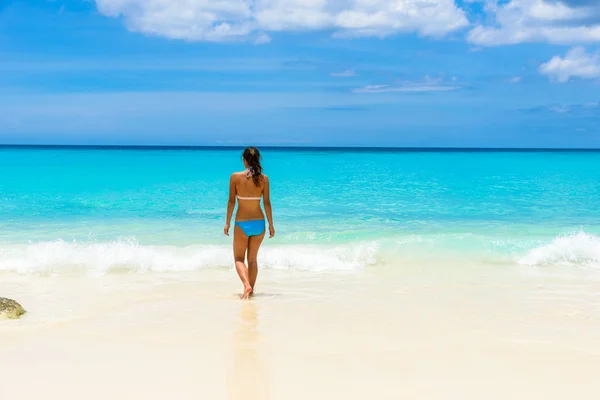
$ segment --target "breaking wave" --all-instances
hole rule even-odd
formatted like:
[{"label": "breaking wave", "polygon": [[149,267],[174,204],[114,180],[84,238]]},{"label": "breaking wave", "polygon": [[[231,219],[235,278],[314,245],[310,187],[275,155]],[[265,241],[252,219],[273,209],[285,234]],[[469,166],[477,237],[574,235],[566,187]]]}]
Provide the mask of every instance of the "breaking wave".
[{"label": "breaking wave", "polygon": [[[182,247],[172,246],[156,246],[140,245],[136,240],[122,240],[104,243],[81,243],[58,240],[24,245],[10,245],[0,249],[0,271],[38,274],[49,274],[74,271],[95,274],[102,274],[113,271],[160,272],[192,271],[210,268],[231,267],[233,263],[231,245],[202,245]],[[350,246],[322,246],[300,245],[264,246],[259,257],[261,268],[284,270],[325,271],[354,271],[375,263],[376,245],[369,243]]]},{"label": "breaking wave", "polygon": [[536,266],[549,265],[572,266],[585,266],[600,267],[600,238],[583,232],[570,235],[557,237],[549,243],[535,248],[530,251],[518,261],[520,265]]},{"label": "breaking wave", "polygon": [[[519,264],[525,266],[542,266],[546,265],[600,267],[600,238],[591,234],[581,232],[549,239],[546,243],[524,237],[503,238],[472,235],[408,235],[400,237],[365,241],[317,244],[313,243],[269,244],[262,248],[259,257],[260,267],[273,270],[324,271],[359,271],[367,267],[385,264],[400,268],[407,264],[428,264],[440,266],[454,265],[459,267],[467,263],[484,264]],[[233,264],[231,245],[143,245],[134,239],[123,239],[110,242],[69,242],[60,240],[23,244],[0,244],[0,272],[14,272],[24,274],[56,274],[74,272],[100,275],[112,272],[167,272],[194,271],[212,268],[231,268]]]}]

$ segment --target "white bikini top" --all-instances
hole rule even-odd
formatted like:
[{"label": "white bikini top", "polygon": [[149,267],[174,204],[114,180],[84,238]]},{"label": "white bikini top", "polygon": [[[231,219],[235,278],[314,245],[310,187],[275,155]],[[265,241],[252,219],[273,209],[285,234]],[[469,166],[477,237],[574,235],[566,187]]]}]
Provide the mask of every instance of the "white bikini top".
[{"label": "white bikini top", "polygon": [[238,196],[236,197],[240,200],[255,200],[260,201],[262,197],[263,196],[259,197],[242,197]]}]

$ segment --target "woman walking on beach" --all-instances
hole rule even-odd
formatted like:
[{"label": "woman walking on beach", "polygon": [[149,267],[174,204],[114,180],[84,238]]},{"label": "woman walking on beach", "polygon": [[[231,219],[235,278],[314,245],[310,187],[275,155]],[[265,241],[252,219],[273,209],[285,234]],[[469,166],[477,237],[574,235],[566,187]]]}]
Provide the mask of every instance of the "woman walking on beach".
[{"label": "woman walking on beach", "polygon": [[[264,207],[269,226],[269,237],[272,238],[275,234],[273,223],[269,183],[268,177],[262,173],[259,150],[253,147],[249,147],[244,150],[242,157],[245,171],[233,173],[230,178],[229,198],[228,203],[226,224],[224,228],[225,235],[229,236],[230,223],[237,198],[238,206],[235,221],[233,247],[236,270],[244,286],[241,299],[247,299],[253,294],[258,272],[257,255],[265,234],[265,216],[260,205],[261,196],[263,199]],[[247,267],[244,263],[247,258]]]}]

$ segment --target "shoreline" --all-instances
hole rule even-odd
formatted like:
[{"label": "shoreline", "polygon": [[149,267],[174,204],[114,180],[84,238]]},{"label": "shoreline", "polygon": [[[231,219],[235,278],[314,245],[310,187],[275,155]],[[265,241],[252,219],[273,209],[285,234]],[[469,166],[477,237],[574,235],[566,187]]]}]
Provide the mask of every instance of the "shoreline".
[{"label": "shoreline", "polygon": [[[362,271],[394,268],[398,265],[431,268],[441,265],[461,269],[482,268],[486,269],[503,266],[533,270],[562,271],[567,274],[585,273],[591,277],[596,270],[600,275],[600,239],[595,228],[587,231],[576,230],[556,236],[550,235],[545,238],[529,236],[518,237],[498,235],[485,236],[461,233],[430,235],[409,235],[342,241],[327,241],[321,238],[292,241],[270,241],[264,244],[259,253],[259,264],[262,269],[288,271],[358,273]],[[129,237],[123,237],[113,241],[101,241],[94,238],[85,241],[67,240],[4,242],[0,241],[0,274],[47,275],[99,275],[125,273],[184,273],[214,269],[227,269],[233,266],[231,243],[224,239],[217,244],[187,244],[173,243],[155,244]],[[170,236],[172,242],[178,238]]]}]

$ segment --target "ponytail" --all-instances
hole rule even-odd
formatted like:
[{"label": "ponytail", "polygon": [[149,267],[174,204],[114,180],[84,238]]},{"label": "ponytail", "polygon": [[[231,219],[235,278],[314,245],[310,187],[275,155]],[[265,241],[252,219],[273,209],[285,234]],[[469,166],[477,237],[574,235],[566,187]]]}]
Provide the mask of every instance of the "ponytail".
[{"label": "ponytail", "polygon": [[243,158],[248,165],[248,176],[251,176],[256,186],[259,186],[262,178],[262,174],[263,170],[260,161],[261,157],[259,151],[254,147],[249,147],[244,150]]}]

